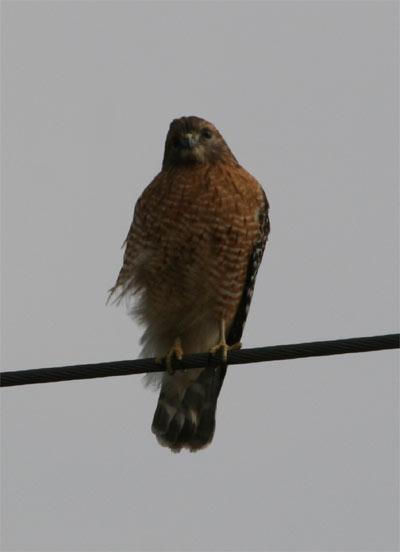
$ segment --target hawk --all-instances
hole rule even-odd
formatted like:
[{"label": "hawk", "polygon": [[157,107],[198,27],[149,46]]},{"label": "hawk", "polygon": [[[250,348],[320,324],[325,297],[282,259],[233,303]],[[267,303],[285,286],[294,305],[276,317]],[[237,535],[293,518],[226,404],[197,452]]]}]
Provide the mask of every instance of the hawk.
[{"label": "hawk", "polygon": [[[109,292],[118,301],[127,297],[130,313],[146,328],[140,342],[144,345],[140,356],[166,358],[166,372],[146,376],[149,382],[161,386],[159,398],[151,429],[161,444],[176,452],[186,448],[193,452],[203,448],[211,442],[214,434],[217,399],[225,376],[228,350],[239,347],[253,292],[256,277],[269,232],[268,201],[259,182],[241,166],[214,125],[195,115],[173,120],[167,134],[161,171],[143,192],[136,205],[133,220],[125,244],[124,262],[115,285]],[[217,366],[173,372],[171,362],[173,357],[182,358],[183,353],[207,352],[220,353],[221,363]]]}]

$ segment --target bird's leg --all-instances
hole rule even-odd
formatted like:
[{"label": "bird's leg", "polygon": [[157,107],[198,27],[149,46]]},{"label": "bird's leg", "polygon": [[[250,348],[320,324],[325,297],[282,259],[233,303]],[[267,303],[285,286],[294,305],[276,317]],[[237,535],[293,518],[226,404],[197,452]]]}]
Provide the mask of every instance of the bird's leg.
[{"label": "bird's leg", "polygon": [[156,363],[161,364],[165,361],[166,367],[168,374],[172,375],[174,372],[172,365],[172,360],[174,355],[178,360],[182,360],[183,356],[183,351],[180,337],[176,337],[174,341],[173,345],[166,355],[161,356],[156,358]]},{"label": "bird's leg", "polygon": [[241,349],[242,343],[238,342],[232,345],[228,345],[226,341],[226,334],[225,321],[226,320],[222,319],[220,329],[220,341],[214,346],[210,348],[210,353],[214,355],[222,348],[222,358],[225,363],[227,360],[227,354],[229,350]]}]

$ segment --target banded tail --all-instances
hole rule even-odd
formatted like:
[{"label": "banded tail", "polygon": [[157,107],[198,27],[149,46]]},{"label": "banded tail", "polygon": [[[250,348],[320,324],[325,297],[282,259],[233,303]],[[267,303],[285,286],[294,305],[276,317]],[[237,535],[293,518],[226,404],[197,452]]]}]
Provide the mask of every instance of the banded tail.
[{"label": "banded tail", "polygon": [[152,430],[161,446],[169,447],[173,452],[178,452],[183,448],[187,448],[192,452],[202,449],[211,443],[215,429],[215,416],[218,396],[226,373],[226,364],[218,366],[177,372],[173,375],[165,374],[163,380],[157,405],[152,425]]}]

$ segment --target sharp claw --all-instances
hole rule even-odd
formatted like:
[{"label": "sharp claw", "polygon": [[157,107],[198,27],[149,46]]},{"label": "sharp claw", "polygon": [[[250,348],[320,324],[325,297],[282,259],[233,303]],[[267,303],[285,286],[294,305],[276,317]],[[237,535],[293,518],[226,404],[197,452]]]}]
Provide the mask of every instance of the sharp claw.
[{"label": "sharp claw", "polygon": [[172,366],[173,357],[175,356],[179,362],[183,357],[183,351],[180,338],[176,338],[173,345],[166,355],[161,356],[156,358],[156,364],[164,364],[165,363],[167,371],[169,375],[173,375],[175,371]]},{"label": "sharp claw", "polygon": [[210,353],[215,356],[220,349],[222,349],[222,361],[227,362],[228,351],[232,350],[239,349],[241,348],[242,344],[241,342],[238,342],[232,345],[228,345],[225,340],[221,340],[218,344],[210,348]]}]

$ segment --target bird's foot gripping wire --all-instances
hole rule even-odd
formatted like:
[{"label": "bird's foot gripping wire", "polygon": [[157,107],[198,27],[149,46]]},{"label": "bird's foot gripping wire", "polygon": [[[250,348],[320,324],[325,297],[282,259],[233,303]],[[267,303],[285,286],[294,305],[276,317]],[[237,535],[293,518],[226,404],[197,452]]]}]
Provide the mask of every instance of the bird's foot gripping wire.
[{"label": "bird's foot gripping wire", "polygon": [[181,340],[178,336],[174,341],[173,345],[166,355],[156,358],[156,363],[161,364],[165,363],[168,374],[172,375],[174,372],[172,365],[174,355],[179,361],[183,359],[183,352]]},{"label": "bird's foot gripping wire", "polygon": [[224,363],[226,363],[227,359],[227,355],[228,351],[233,350],[239,349],[242,347],[242,343],[238,342],[232,345],[228,345],[225,340],[221,340],[221,341],[210,349],[210,353],[215,356],[219,350],[222,350],[222,358]]},{"label": "bird's foot gripping wire", "polygon": [[221,322],[221,328],[220,335],[221,333],[220,341],[214,346],[210,348],[210,353],[215,356],[220,349],[221,351],[223,363],[227,363],[227,357],[228,351],[233,350],[239,349],[242,347],[242,343],[238,342],[231,345],[228,345],[226,341],[225,330],[225,322],[223,319]]}]

